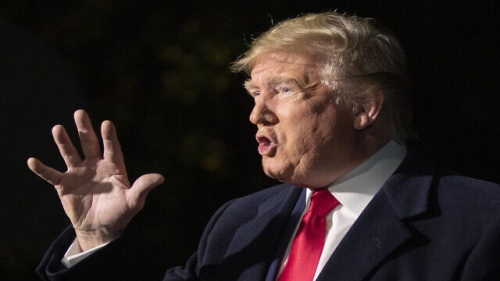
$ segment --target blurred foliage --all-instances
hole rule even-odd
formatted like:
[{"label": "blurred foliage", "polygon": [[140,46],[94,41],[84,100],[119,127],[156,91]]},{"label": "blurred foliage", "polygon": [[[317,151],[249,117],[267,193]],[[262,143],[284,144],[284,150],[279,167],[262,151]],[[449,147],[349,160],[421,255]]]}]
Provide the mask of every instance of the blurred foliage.
[{"label": "blurred foliage", "polygon": [[[222,15],[224,8],[207,13],[201,6],[194,10],[183,3],[172,3],[168,1],[134,1],[88,0],[84,1],[15,1],[2,3],[0,23],[6,25],[16,25],[28,30],[53,46],[67,64],[69,70],[76,78],[88,102],[87,108],[97,130],[102,119],[110,119],[116,124],[131,179],[148,172],[157,172],[166,176],[166,183],[151,192],[145,208],[136,220],[137,227],[143,231],[162,264],[180,264],[195,250],[197,240],[210,216],[224,201],[247,194],[273,184],[262,173],[254,139],[255,128],[247,121],[252,102],[242,88],[244,76],[230,73],[227,66],[245,49],[245,36],[240,22]],[[32,277],[34,268],[42,253],[20,254],[23,264],[7,256],[0,263],[11,268],[3,280],[26,280]],[[73,127],[68,129],[77,143],[77,138]],[[71,123],[71,116],[67,116],[66,123]],[[60,159],[56,162],[51,165],[60,166]],[[50,135],[50,126],[45,131]]]},{"label": "blurred foliage", "polygon": [[[178,176],[179,170],[172,174],[165,161],[191,169],[199,169],[210,174],[226,174],[236,167],[231,161],[237,158],[227,155],[241,149],[238,144],[226,139],[231,135],[241,133],[251,137],[250,126],[238,125],[235,119],[245,121],[252,101],[245,99],[241,84],[243,80],[228,71],[228,66],[244,49],[242,37],[233,22],[200,9],[194,11],[182,3],[170,3],[166,1],[90,1],[23,1],[11,2],[8,8],[3,10],[3,20],[23,25],[53,44],[68,63],[80,82],[90,102],[88,110],[97,128],[101,119],[111,119],[116,123],[125,150],[135,150],[125,155],[135,160],[143,157],[149,160],[140,160],[141,167],[132,166],[132,173],[141,173],[152,168],[167,175]],[[233,105],[240,101],[246,105]]]}]

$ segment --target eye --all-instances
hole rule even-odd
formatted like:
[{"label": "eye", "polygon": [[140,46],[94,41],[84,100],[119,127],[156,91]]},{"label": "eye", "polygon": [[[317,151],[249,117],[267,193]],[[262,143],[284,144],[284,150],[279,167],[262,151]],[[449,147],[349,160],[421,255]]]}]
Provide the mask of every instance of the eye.
[{"label": "eye", "polygon": [[297,87],[295,87],[292,85],[280,85],[276,87],[275,86],[275,91],[279,93],[280,94],[284,94],[288,95],[293,94],[297,92]]},{"label": "eye", "polygon": [[260,95],[261,92],[259,91],[254,91],[250,92],[250,94],[252,97],[256,97]]},{"label": "eye", "polygon": [[279,90],[279,92],[284,93],[289,93],[291,90],[289,88],[285,87],[281,87]]}]

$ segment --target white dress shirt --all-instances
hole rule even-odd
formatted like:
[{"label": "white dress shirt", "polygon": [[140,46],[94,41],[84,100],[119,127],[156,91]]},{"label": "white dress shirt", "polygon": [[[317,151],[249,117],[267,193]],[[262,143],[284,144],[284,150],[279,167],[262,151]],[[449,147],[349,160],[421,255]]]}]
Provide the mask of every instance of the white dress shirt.
[{"label": "white dress shirt", "polygon": [[[397,144],[395,141],[391,141],[375,154],[359,166],[327,187],[340,203],[334,210],[327,215],[327,235],[323,250],[316,271],[314,279],[316,279],[330,257],[350,228],[368,204],[383,185],[399,166],[406,155],[406,146]],[[280,273],[286,264],[295,235],[294,233],[290,242],[281,266]],[[306,207],[303,214],[307,211],[311,200],[312,191],[308,189],[306,196]]]}]

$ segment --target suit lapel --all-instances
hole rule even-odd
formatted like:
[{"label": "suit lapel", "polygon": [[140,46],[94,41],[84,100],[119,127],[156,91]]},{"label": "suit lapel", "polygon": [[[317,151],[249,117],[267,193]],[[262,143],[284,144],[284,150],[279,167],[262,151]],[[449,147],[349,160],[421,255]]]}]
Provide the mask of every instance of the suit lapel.
[{"label": "suit lapel", "polygon": [[351,228],[330,258],[317,280],[348,280],[352,281],[361,280],[392,252],[406,241],[411,238],[411,233],[401,221],[392,208],[380,200],[374,200]]},{"label": "suit lapel", "polygon": [[262,203],[259,207],[257,216],[240,227],[234,235],[231,243],[225,255],[225,266],[230,267],[232,272],[241,272],[236,280],[261,280],[265,278],[267,274],[278,245],[286,225],[290,218],[290,215],[295,206],[297,201],[301,194],[303,189],[288,186],[282,186],[284,191],[272,196]]},{"label": "suit lapel", "polygon": [[281,268],[282,261],[290,241],[293,235],[301,217],[306,205],[306,193],[305,189],[302,189],[301,196],[297,201],[294,208],[291,213],[285,228],[284,229],[275,252],[274,256],[267,274],[266,281],[275,281],[278,275]]},{"label": "suit lapel", "polygon": [[402,165],[389,179],[375,196],[348,232],[331,257],[318,277],[317,281],[336,280],[365,280],[397,249],[414,237],[412,232],[405,224],[403,220],[423,214],[427,210],[428,200],[434,168],[424,161],[417,155],[409,153]]}]

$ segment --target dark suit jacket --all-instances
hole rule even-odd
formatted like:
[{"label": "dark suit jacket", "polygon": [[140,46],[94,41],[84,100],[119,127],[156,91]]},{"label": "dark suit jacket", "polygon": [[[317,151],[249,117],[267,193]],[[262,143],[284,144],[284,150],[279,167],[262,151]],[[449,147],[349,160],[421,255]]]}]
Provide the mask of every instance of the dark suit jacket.
[{"label": "dark suit jacket", "polygon": [[[353,281],[360,280],[434,280],[438,281],[455,280],[500,280],[500,185],[459,176],[446,172],[425,160],[416,151],[411,151],[406,159],[375,196],[349,231],[329,260],[317,280]],[[274,280],[283,254],[303,207],[302,200],[298,200],[304,189],[283,184],[229,202],[220,208],[211,219],[200,241],[198,251],[187,261],[186,266],[168,269],[163,280]],[[74,238],[72,231],[68,229],[50,248],[38,269],[40,275],[49,280],[155,280],[150,262],[128,233],[70,269],[62,269],[59,261]]]}]

